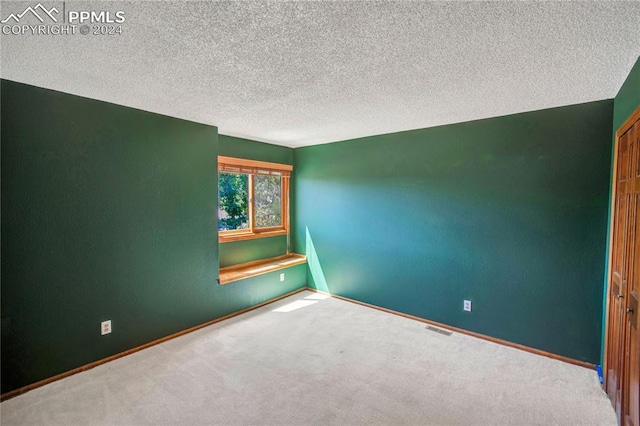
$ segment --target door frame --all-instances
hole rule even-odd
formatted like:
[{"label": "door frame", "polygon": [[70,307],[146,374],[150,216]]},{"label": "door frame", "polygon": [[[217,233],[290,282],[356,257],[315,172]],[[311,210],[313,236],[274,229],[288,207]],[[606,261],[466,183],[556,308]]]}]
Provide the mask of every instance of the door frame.
[{"label": "door frame", "polygon": [[619,139],[640,118],[640,106],[638,106],[628,117],[617,130],[614,137],[613,157],[613,161],[611,179],[610,205],[609,214],[610,217],[608,235],[607,272],[606,291],[602,293],[604,294],[606,306],[604,314],[605,327],[604,340],[602,374],[603,372],[603,387],[606,388],[608,371],[607,367],[608,361],[607,357],[609,341],[609,292],[611,291],[612,275],[613,245],[615,217],[617,183],[618,151]]}]

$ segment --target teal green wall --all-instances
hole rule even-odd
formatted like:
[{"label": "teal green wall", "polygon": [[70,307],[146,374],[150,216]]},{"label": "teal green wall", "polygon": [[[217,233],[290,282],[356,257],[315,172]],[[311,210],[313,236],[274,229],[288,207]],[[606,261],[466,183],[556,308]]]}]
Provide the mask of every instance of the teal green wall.
[{"label": "teal green wall", "polygon": [[[434,128],[378,136],[294,150],[296,251],[307,253],[309,263],[309,285],[353,299],[588,362],[598,362],[600,354],[602,300],[610,163],[612,100],[596,102]],[[464,313],[461,307],[465,298],[473,300],[473,313]]]},{"label": "teal green wall", "polygon": [[[613,115],[612,138],[611,172],[609,184],[610,190],[613,186],[613,151],[615,148],[615,134],[619,128],[624,122],[640,105],[640,58],[638,58],[635,63],[625,81],[614,99]],[[608,275],[609,271],[608,256],[605,261],[607,261],[604,285],[603,296],[602,338],[600,363],[604,362],[604,356],[606,317],[606,307],[608,291]],[[607,238],[607,244],[606,253],[609,253],[609,238]],[[613,199],[610,193],[609,202],[610,207]],[[610,225],[610,219],[611,210],[609,207],[609,216],[608,225]],[[609,235],[610,229],[608,228],[607,235]]]},{"label": "teal green wall", "polygon": [[[287,250],[287,236],[274,237],[226,243],[220,244],[220,267],[224,267],[285,254]],[[219,155],[285,164],[293,165],[293,149],[219,134]]]},{"label": "teal green wall", "polygon": [[[281,283],[277,272],[223,286],[218,286],[218,250],[216,226],[218,137],[216,128],[4,80],[1,81],[1,185],[2,195],[1,348],[3,393],[106,357],[267,300],[304,286],[307,280],[304,264],[288,270],[286,282]],[[112,319],[113,334],[100,336],[100,321]]]}]

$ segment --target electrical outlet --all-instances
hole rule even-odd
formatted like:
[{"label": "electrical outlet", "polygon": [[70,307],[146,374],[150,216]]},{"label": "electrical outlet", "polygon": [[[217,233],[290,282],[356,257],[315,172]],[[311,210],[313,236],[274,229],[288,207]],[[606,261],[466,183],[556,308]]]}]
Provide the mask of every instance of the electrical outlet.
[{"label": "electrical outlet", "polygon": [[469,300],[464,300],[463,303],[463,310],[466,311],[471,312],[472,310],[472,302]]},{"label": "electrical outlet", "polygon": [[280,280],[282,283],[285,279],[285,275],[286,274],[282,273],[280,275]]},{"label": "electrical outlet", "polygon": [[101,335],[111,334],[112,330],[111,320],[109,320],[101,322]]}]

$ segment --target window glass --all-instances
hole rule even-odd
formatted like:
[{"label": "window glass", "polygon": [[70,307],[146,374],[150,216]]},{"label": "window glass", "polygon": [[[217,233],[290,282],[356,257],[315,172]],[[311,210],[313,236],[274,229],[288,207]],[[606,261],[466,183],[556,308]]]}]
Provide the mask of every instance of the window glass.
[{"label": "window glass", "polygon": [[218,220],[218,230],[223,231],[249,229],[249,175],[245,174],[231,173],[219,173],[219,197]]},{"label": "window glass", "polygon": [[262,228],[282,226],[282,205],[281,201],[282,187],[282,180],[280,176],[262,176],[258,175],[254,177],[254,192],[255,228]]}]

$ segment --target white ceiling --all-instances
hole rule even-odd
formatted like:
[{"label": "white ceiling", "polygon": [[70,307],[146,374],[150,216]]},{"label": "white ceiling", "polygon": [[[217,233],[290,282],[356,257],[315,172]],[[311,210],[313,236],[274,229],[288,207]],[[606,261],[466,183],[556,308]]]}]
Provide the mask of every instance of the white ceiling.
[{"label": "white ceiling", "polygon": [[[103,36],[91,35],[55,36],[3,35],[0,40],[0,74],[3,78],[217,126],[220,133],[288,146],[297,147],[412,129],[441,125],[614,97],[640,53],[640,1],[626,2],[593,1],[581,2],[274,2],[248,1],[218,2],[61,2],[41,0],[44,7],[64,6],[66,10],[125,11],[122,35]],[[0,17],[20,12],[35,2],[1,2]]]}]

